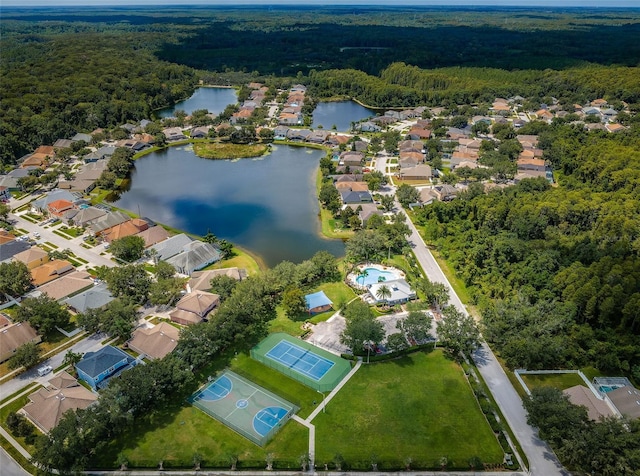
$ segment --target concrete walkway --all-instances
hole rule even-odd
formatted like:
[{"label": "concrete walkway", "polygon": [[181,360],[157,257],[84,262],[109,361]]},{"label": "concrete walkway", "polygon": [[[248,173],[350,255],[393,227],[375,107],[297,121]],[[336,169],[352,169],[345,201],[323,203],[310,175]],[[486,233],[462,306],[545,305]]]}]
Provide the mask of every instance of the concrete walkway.
[{"label": "concrete walkway", "polygon": [[317,416],[320,411],[323,411],[326,406],[333,398],[343,387],[352,377],[358,370],[362,364],[362,360],[358,359],[357,363],[351,370],[342,380],[327,396],[307,418],[306,421],[311,422]]}]

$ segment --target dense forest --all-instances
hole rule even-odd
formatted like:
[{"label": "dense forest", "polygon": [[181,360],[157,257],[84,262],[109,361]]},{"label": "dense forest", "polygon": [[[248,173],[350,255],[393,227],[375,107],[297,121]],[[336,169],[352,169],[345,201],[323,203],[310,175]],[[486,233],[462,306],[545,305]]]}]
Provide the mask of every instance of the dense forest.
[{"label": "dense forest", "polygon": [[189,96],[199,79],[234,84],[254,78],[278,81],[275,76],[290,75],[309,82],[316,97],[353,96],[371,105],[385,107],[475,101],[511,93],[536,97],[557,94],[579,98],[605,95],[632,103],[640,102],[636,87],[627,87],[638,79],[640,16],[636,10],[553,9],[542,12],[524,9],[340,7],[158,7],[148,8],[3,8],[0,68],[0,164],[9,165],[39,145],[50,145],[58,138],[150,117],[153,110]]},{"label": "dense forest", "polygon": [[560,183],[560,187],[551,187],[545,179],[525,180],[518,185],[486,194],[470,191],[454,202],[440,202],[416,212],[416,221],[424,226],[426,236],[455,268],[470,290],[482,313],[486,338],[493,342],[511,368],[540,368],[573,367],[592,364],[604,371],[631,374],[640,381],[640,127],[634,125],[627,132],[617,135],[599,132],[586,132],[582,127],[569,124],[555,124],[540,131],[540,145],[553,165]]}]

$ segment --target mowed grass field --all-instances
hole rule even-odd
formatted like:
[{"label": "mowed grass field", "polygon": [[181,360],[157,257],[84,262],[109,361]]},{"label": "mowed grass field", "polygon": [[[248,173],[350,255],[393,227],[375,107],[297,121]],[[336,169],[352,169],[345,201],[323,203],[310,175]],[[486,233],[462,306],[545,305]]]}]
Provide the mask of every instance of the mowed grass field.
[{"label": "mowed grass field", "polygon": [[[479,408],[459,365],[444,358],[440,350],[429,353],[419,352],[400,359],[363,366],[328,405],[326,414],[320,413],[312,422],[316,427],[316,463],[320,469],[327,462],[331,468],[335,454],[343,455],[346,467],[354,469],[371,469],[372,454],[380,469],[404,468],[404,460],[409,457],[413,459],[412,468],[438,469],[443,456],[448,459],[450,469],[467,469],[469,459],[476,456],[486,463],[501,463],[503,456],[502,450]],[[109,444],[93,462],[92,468],[115,468],[119,453],[129,461],[129,468],[156,468],[161,460],[165,468],[192,468],[194,453],[202,456],[202,468],[229,468],[229,456],[235,455],[238,459],[238,468],[265,468],[267,454],[273,454],[275,469],[297,469],[299,457],[308,451],[308,429],[291,419],[264,449],[254,444],[177,396],[174,405],[152,419],[137,422],[135,428]],[[319,393],[250,358],[247,354],[241,353],[227,360],[212,363],[210,367],[212,376],[218,370],[227,367],[300,407],[299,416],[305,419],[323,398]]]},{"label": "mowed grass field", "polygon": [[336,454],[341,454],[347,466],[353,469],[371,469],[372,454],[380,469],[404,468],[404,459],[411,458],[414,468],[440,468],[440,458],[447,457],[450,468],[467,469],[469,459],[476,456],[486,463],[502,463],[503,451],[480,409],[459,365],[446,359],[438,349],[430,353],[419,352],[400,359],[363,366],[328,405],[326,414],[321,413],[312,421],[316,426],[316,464],[320,466],[333,460]]},{"label": "mowed grass field", "polygon": [[539,387],[546,386],[553,387],[562,390],[578,385],[586,385],[579,375],[574,373],[565,373],[563,374],[522,374],[521,377],[526,384],[529,390]]},{"label": "mowed grass field", "polygon": [[[122,453],[128,460],[130,468],[157,468],[160,460],[167,469],[172,467],[189,468],[193,466],[192,460],[195,453],[199,453],[203,458],[202,467],[226,467],[229,455],[238,456],[238,467],[265,468],[265,456],[271,452],[276,460],[275,467],[297,469],[299,456],[308,451],[308,428],[290,419],[279,433],[263,448],[255,444],[188,403],[185,399],[177,397],[173,405],[152,419],[141,421],[130,431],[111,443],[93,462],[92,468],[115,468],[118,454]],[[315,391],[252,359],[246,354],[238,354],[229,361],[228,367],[259,385],[301,407],[298,414],[304,418],[313,411],[313,400],[321,401],[320,395]],[[225,362],[212,362],[212,373],[227,366]]]}]

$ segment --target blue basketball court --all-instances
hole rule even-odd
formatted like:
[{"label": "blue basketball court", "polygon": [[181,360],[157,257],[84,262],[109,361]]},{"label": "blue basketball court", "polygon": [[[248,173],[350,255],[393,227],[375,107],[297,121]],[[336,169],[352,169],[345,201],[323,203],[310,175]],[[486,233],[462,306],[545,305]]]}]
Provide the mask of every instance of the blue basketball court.
[{"label": "blue basketball court", "polygon": [[286,340],[282,340],[266,353],[267,357],[317,382],[334,366],[333,362],[319,355],[308,349],[296,345]]}]

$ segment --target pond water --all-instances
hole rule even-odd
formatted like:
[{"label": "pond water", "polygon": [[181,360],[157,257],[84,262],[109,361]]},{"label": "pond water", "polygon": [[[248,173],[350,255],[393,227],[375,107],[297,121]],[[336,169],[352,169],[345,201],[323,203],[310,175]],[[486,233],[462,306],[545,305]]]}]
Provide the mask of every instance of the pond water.
[{"label": "pond water", "polygon": [[217,236],[228,240],[257,254],[271,267],[283,260],[299,262],[310,257],[319,250],[326,250],[338,257],[344,254],[344,243],[340,240],[327,240],[320,236],[319,206],[316,198],[315,179],[320,160],[325,151],[298,147],[275,146],[271,154],[257,159],[225,160],[209,160],[197,158],[189,146],[168,148],[148,155],[136,161],[129,190],[122,193],[115,205],[188,232],[203,235],[209,230]]},{"label": "pond water", "polygon": [[319,103],[313,113],[313,120],[312,127],[317,129],[320,125],[325,129],[330,130],[335,124],[337,131],[346,132],[350,130],[352,122],[357,122],[375,115],[375,113],[368,109],[353,101],[340,101],[336,102],[323,102]]},{"label": "pond water", "polygon": [[237,103],[237,97],[236,90],[232,88],[218,88],[202,87],[195,90],[194,94],[188,99],[178,102],[173,106],[156,111],[156,115],[161,118],[170,117],[174,116],[176,110],[184,110],[187,114],[191,114],[195,110],[206,109],[211,113],[216,115],[224,111],[227,105]]}]

